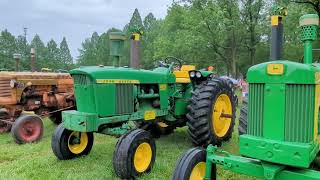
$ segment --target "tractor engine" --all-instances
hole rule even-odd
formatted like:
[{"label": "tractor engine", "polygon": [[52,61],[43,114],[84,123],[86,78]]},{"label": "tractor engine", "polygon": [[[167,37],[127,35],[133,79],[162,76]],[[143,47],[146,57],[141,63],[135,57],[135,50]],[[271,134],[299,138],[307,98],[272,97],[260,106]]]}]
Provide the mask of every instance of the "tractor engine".
[{"label": "tractor engine", "polygon": [[0,80],[0,108],[6,108],[6,111],[12,116],[17,116],[23,111],[37,111],[45,112],[45,111],[61,109],[68,107],[74,106],[73,85],[73,81],[69,74],[57,73],[40,73],[18,72],[2,72]]},{"label": "tractor engine", "polygon": [[319,120],[318,116],[320,101],[320,64],[312,64],[312,43],[316,38],[317,33],[316,30],[319,23],[318,17],[311,15],[307,15],[300,18],[300,25],[302,28],[302,40],[304,43],[304,64],[288,61],[273,61],[257,65],[250,68],[247,76],[249,84],[249,94],[248,125],[247,134],[240,136],[240,154],[244,156],[262,160],[264,161],[302,168],[308,168],[316,156],[319,151]]},{"label": "tractor engine", "polygon": [[[74,78],[76,97],[79,101],[77,102],[79,111],[89,113],[95,113],[101,117],[130,114],[133,113],[142,108],[150,108],[148,109],[156,108],[166,110],[168,106],[167,82],[175,83],[174,75],[165,73],[165,68],[159,68],[159,72],[155,72],[139,70],[139,71],[129,68],[90,67],[87,68],[80,68],[72,72],[73,79]],[[93,70],[94,68],[95,73],[87,72]],[[87,106],[87,104],[91,104],[96,106]],[[103,77],[111,77],[107,79]],[[128,79],[128,77],[132,77],[132,79]],[[166,99],[165,101],[159,99]],[[117,78],[113,77],[117,76]]]}]

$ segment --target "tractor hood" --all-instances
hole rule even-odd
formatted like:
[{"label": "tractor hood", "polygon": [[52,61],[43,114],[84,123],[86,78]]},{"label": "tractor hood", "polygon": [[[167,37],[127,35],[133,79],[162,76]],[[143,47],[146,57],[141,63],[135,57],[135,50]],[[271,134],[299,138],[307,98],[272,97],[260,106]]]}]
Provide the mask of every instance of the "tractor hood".
[{"label": "tractor hood", "polygon": [[290,84],[312,84],[319,83],[320,76],[319,71],[320,73],[320,68],[319,64],[303,64],[286,60],[281,60],[277,61],[271,61],[259,64],[251,67],[248,71],[247,75],[249,83],[264,83],[266,82],[272,84],[277,84],[281,83]]},{"label": "tractor hood", "polygon": [[122,81],[127,82],[125,80],[137,83],[152,83],[150,84],[159,83],[175,83],[175,76],[171,73],[169,72],[168,68],[160,67],[153,70],[148,70],[128,68],[124,67],[98,66],[87,66],[85,67],[81,67],[70,71],[71,76],[72,75],[86,75],[90,77],[91,79],[97,83],[109,82],[116,81]]}]

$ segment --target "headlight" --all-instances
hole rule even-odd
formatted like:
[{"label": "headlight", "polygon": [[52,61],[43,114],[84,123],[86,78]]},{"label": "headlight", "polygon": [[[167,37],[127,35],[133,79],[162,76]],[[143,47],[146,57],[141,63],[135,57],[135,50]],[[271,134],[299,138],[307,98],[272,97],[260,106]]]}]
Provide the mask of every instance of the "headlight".
[{"label": "headlight", "polygon": [[196,76],[196,73],[193,71],[190,72],[190,77],[193,78]]},{"label": "headlight", "polygon": [[15,88],[17,84],[16,80],[11,80],[10,82],[10,86],[11,88]]},{"label": "headlight", "polygon": [[196,77],[199,78],[203,75],[199,72],[196,72]]}]

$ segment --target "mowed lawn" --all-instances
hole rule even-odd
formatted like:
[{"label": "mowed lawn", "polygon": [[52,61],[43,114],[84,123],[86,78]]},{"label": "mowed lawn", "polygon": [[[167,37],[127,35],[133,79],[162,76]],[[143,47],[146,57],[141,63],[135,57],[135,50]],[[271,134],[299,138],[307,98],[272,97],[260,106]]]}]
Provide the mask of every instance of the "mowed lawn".
[{"label": "mowed lawn", "polygon": [[[116,138],[99,134],[95,134],[95,140],[93,148],[91,152],[88,156],[66,161],[57,160],[51,149],[51,137],[56,126],[50,120],[44,119],[45,129],[43,138],[41,142],[34,144],[17,145],[13,141],[10,133],[6,134],[0,135],[0,179],[118,179],[113,171],[112,162],[113,151],[117,140]],[[177,128],[173,134],[162,137],[156,140],[157,154],[155,165],[151,172],[140,177],[137,179],[151,180],[149,179],[160,180],[170,180],[177,160],[187,149],[192,147],[192,145],[187,132],[187,128]],[[229,171],[225,171],[220,168],[218,170],[218,179],[227,180],[239,180],[244,179],[249,180],[253,180],[254,178],[236,174]],[[234,154],[238,154],[238,141],[237,124],[234,130],[233,137],[230,141],[223,144],[222,148]],[[239,116],[239,109],[237,114]]]}]

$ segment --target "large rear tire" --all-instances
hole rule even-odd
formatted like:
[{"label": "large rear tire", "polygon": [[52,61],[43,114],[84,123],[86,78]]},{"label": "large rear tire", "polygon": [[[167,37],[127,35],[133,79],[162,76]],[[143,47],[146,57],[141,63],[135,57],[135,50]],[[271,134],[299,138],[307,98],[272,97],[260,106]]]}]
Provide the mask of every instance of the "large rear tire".
[{"label": "large rear tire", "polygon": [[63,160],[72,159],[80,156],[84,156],[89,154],[92,148],[94,140],[94,137],[92,132],[78,132],[69,130],[63,127],[63,124],[60,124],[56,129],[52,137],[51,145],[53,152],[58,159]]},{"label": "large rear tire", "polygon": [[217,145],[221,145],[222,142],[230,139],[231,138],[235,121],[235,99],[234,93],[232,89],[225,80],[219,79],[212,79],[206,83],[199,86],[193,93],[192,97],[188,106],[187,121],[188,131],[194,144],[197,146],[206,146],[210,144]]},{"label": "large rear tire", "polygon": [[43,124],[42,120],[39,116],[35,115],[21,115],[20,117],[16,119],[16,120],[12,126],[11,132],[14,139],[16,143],[20,144],[27,143],[31,143],[36,142],[41,140],[43,133]]},{"label": "large rear tire", "polygon": [[248,112],[248,99],[244,99],[242,103],[242,108],[241,106],[239,121],[238,130],[239,136],[243,134],[246,134],[247,132],[247,128],[248,116],[247,118]]},{"label": "large rear tire", "polygon": [[121,136],[117,142],[113,157],[113,165],[116,175],[123,179],[130,179],[140,175],[144,173],[150,172],[154,164],[156,156],[156,148],[155,143],[149,132],[141,129],[134,129]]},{"label": "large rear tire", "polygon": [[[206,165],[206,152],[204,149],[200,148],[193,148],[184,153],[183,155],[178,161],[176,165],[175,169],[173,173],[173,180],[201,180],[203,179],[205,175]],[[216,180],[216,165],[212,163],[211,176],[210,180]]]}]

